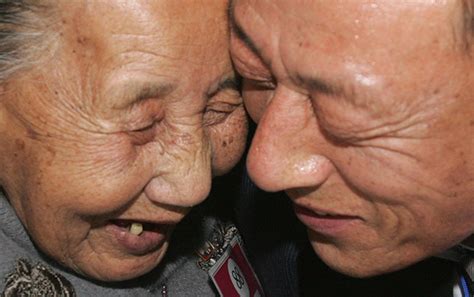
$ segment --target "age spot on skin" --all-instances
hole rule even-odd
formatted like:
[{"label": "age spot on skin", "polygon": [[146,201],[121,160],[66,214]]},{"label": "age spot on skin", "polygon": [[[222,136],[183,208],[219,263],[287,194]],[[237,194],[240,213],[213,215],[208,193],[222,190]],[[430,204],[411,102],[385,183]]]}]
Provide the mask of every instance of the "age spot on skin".
[{"label": "age spot on skin", "polygon": [[27,137],[34,140],[38,139],[38,134],[33,130],[29,128],[27,128]]},{"label": "age spot on skin", "polygon": [[16,148],[19,150],[23,151],[25,147],[25,143],[24,141],[20,139],[17,139],[15,140]]},{"label": "age spot on skin", "polygon": [[352,165],[352,158],[351,156],[348,160],[347,165],[350,166]]},{"label": "age spot on skin", "polygon": [[230,139],[224,140],[223,139],[222,145],[223,147],[227,147],[227,145],[231,145],[234,141],[233,137],[232,136],[228,138]]},{"label": "age spot on skin", "polygon": [[311,43],[308,41],[300,41],[298,44],[299,47],[302,48],[309,48],[311,47]]},{"label": "age spot on skin", "polygon": [[55,149],[51,146],[46,146],[47,151],[51,154],[52,158],[53,157],[57,154],[56,153]]},{"label": "age spot on skin", "polygon": [[88,42],[88,38],[83,36],[79,36],[78,38],[77,36],[77,43],[81,44],[82,45],[86,44]]}]

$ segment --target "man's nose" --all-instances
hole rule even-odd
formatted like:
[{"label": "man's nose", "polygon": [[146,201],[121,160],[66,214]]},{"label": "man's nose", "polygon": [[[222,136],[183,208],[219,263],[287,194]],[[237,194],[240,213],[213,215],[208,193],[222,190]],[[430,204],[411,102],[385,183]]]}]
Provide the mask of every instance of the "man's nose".
[{"label": "man's nose", "polygon": [[[184,207],[192,207],[204,201],[210,192],[212,178],[211,174],[210,149],[210,144],[206,141],[204,136],[194,136],[191,143],[187,137],[186,144],[180,144],[178,148],[172,153],[168,154],[166,162],[156,162],[162,164],[157,170],[156,176],[150,180],[145,188],[145,192],[148,198],[153,201],[164,205]],[[157,158],[163,158],[163,156],[157,156]]]},{"label": "man's nose", "polygon": [[324,137],[321,133],[309,98],[292,90],[282,87],[278,87],[273,97],[269,103],[258,124],[247,159],[247,169],[252,180],[262,189],[268,191],[277,191],[295,188],[318,186],[325,181],[333,169],[332,163],[322,153],[326,145]]}]

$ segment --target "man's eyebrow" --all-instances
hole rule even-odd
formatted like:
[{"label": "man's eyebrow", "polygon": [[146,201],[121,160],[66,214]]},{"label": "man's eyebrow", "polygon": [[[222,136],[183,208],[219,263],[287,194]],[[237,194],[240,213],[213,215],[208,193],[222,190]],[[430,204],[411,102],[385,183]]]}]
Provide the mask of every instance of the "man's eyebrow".
[{"label": "man's eyebrow", "polygon": [[330,95],[340,95],[345,92],[344,91],[343,89],[336,86],[332,83],[316,77],[309,77],[301,80],[312,90],[325,94]]},{"label": "man's eyebrow", "polygon": [[308,77],[304,76],[297,76],[297,83],[308,87],[311,91],[315,92],[319,92],[327,95],[334,96],[339,96],[352,97],[353,95],[347,92],[344,88],[333,82],[325,80],[321,78],[312,76]]},{"label": "man's eyebrow", "polygon": [[240,82],[238,77],[233,76],[225,79],[220,82],[219,83],[215,89],[208,93],[208,98],[212,97],[221,91],[229,89],[238,91],[240,87]]},{"label": "man's eyebrow", "polygon": [[259,53],[258,49],[255,44],[251,39],[245,32],[242,27],[237,21],[235,17],[234,10],[234,1],[231,0],[229,4],[228,13],[228,17],[230,26],[230,30],[235,33],[236,37],[242,41],[252,52],[258,55]]}]

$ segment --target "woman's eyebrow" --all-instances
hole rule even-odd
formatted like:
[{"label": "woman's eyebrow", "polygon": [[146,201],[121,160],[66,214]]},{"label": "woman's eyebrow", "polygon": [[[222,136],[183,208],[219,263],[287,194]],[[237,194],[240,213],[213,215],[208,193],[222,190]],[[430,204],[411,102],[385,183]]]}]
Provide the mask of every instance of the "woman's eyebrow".
[{"label": "woman's eyebrow", "polygon": [[123,85],[112,94],[112,96],[119,96],[118,100],[120,104],[115,104],[114,108],[120,109],[129,106],[135,105],[152,98],[162,98],[173,92],[176,88],[175,84],[165,83],[143,82],[132,81],[127,83]]},{"label": "woman's eyebrow", "polygon": [[212,97],[221,91],[229,89],[234,90],[239,90],[240,84],[239,80],[240,79],[235,76],[231,76],[233,77],[228,77],[224,79],[214,88],[207,94],[207,97],[210,98]]},{"label": "woman's eyebrow", "polygon": [[145,84],[141,86],[140,87],[134,95],[135,100],[133,101],[138,102],[151,98],[158,98],[163,97],[167,95],[172,92],[175,88],[172,84]]},{"label": "woman's eyebrow", "polygon": [[348,97],[346,90],[337,83],[332,81],[326,80],[314,75],[310,76],[304,76],[298,75],[296,79],[298,83],[306,86],[312,91],[322,93],[327,95],[336,96],[343,96]]}]

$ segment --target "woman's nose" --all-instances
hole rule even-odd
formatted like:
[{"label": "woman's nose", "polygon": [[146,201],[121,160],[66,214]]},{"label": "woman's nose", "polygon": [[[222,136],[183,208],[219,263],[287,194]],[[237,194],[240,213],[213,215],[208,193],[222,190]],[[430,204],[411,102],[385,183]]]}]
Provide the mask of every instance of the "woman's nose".
[{"label": "woman's nose", "polygon": [[[191,207],[203,202],[210,192],[212,176],[211,177],[210,144],[205,139],[204,135],[194,135],[192,142],[189,141],[190,137],[187,137],[185,147],[181,146],[167,149],[171,150],[175,149],[175,151],[167,155],[167,162],[156,162],[162,164],[157,170],[156,176],[151,179],[145,188],[145,193],[150,200],[158,203],[172,206],[187,207]],[[157,158],[163,158],[163,156],[157,156]]]},{"label": "woman's nose", "polygon": [[305,187],[317,186],[324,182],[333,169],[332,163],[321,152],[324,145],[324,138],[320,132],[310,100],[303,95],[280,86],[276,91],[259,121],[258,126],[251,145],[247,160],[247,169],[252,180],[261,188],[267,191],[277,191]]}]

